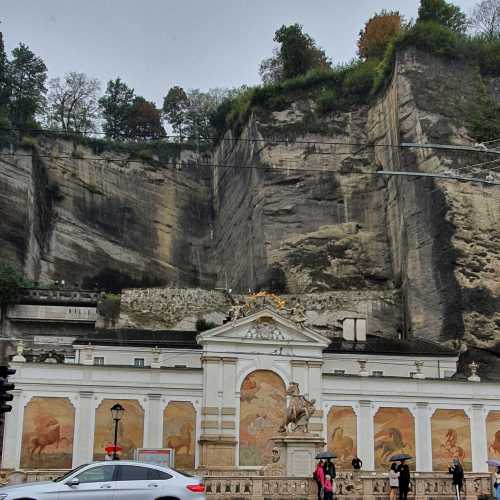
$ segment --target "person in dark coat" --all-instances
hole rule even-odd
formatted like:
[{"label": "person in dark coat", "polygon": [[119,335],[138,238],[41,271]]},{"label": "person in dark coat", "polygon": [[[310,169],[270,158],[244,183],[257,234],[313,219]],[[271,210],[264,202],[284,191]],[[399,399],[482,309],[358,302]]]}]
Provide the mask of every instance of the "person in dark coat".
[{"label": "person in dark coat", "polygon": [[352,461],[352,466],[355,471],[359,471],[362,467],[362,461],[359,457],[355,456]]},{"label": "person in dark coat", "polygon": [[464,473],[463,468],[459,461],[456,457],[453,462],[448,471],[452,476],[453,487],[457,500],[460,500],[460,493],[463,489]]},{"label": "person in dark coat", "polygon": [[396,470],[399,474],[399,500],[407,500],[410,483],[410,470],[408,466],[405,462],[405,460],[402,460]]},{"label": "person in dark coat", "polygon": [[327,459],[324,464],[324,475],[326,476],[327,474],[330,475],[331,479],[332,480],[336,478],[336,471],[335,464],[330,460],[332,459]]}]

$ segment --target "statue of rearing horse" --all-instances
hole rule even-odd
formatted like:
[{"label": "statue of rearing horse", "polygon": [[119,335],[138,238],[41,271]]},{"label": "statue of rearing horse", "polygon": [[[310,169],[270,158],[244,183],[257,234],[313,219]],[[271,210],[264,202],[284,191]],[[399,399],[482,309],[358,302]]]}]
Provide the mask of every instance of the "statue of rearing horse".
[{"label": "statue of rearing horse", "polygon": [[280,427],[278,432],[282,433],[286,433],[290,428],[292,432],[308,432],[308,424],[311,417],[315,411],[315,399],[309,400],[300,394],[299,384],[295,382],[291,382],[287,388],[286,395],[291,397],[287,410],[286,416],[284,421]]}]

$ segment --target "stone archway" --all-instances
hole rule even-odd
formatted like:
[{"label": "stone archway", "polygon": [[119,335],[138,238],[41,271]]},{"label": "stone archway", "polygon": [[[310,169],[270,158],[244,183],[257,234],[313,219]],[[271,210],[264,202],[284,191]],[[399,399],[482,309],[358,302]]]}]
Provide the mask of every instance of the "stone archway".
[{"label": "stone archway", "polygon": [[280,376],[270,370],[257,370],[246,376],[242,383],[240,393],[239,444],[239,466],[258,466],[270,463],[273,444],[270,438],[277,433],[278,429],[284,418],[286,410],[286,389],[285,384]]}]

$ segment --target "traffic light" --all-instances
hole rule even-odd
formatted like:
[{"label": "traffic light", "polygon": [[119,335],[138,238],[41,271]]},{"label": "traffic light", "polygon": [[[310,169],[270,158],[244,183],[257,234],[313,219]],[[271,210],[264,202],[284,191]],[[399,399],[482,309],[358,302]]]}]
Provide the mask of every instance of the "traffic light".
[{"label": "traffic light", "polygon": [[0,414],[8,413],[12,410],[12,406],[6,403],[13,401],[14,396],[7,391],[12,391],[16,386],[12,383],[8,383],[8,377],[15,374],[17,370],[12,369],[7,366],[0,366]]}]

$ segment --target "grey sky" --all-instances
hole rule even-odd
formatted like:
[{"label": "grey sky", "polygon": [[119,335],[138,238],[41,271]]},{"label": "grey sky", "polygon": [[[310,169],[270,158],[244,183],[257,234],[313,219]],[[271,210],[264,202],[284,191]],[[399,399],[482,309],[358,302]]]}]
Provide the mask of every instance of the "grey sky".
[{"label": "grey sky", "polygon": [[[50,77],[61,76],[68,71],[79,71],[100,79],[104,87],[107,80],[120,76],[141,95],[160,104],[167,90],[174,85],[205,90],[214,87],[228,87],[259,83],[258,67],[261,60],[272,53],[274,31],[283,24],[299,22],[335,62],[347,61],[355,56],[357,35],[367,19],[374,13],[383,9],[397,9],[408,18],[416,17],[419,0],[137,0],[1,0],[0,20],[6,46],[9,51],[20,42],[26,43],[35,53],[43,58],[49,69]],[[478,0],[455,0],[455,4],[460,5],[467,14]]]}]

